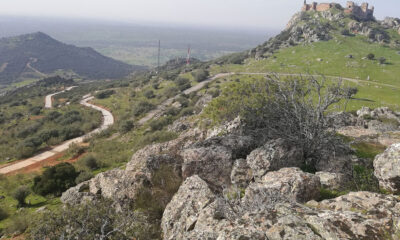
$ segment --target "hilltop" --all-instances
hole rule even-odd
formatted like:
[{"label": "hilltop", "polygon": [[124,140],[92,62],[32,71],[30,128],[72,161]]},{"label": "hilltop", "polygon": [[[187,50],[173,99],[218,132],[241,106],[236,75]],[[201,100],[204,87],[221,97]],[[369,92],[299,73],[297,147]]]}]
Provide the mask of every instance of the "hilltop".
[{"label": "hilltop", "polygon": [[120,78],[126,76],[135,70],[143,68],[138,66],[132,66],[102,55],[91,48],[80,48],[72,45],[68,45],[60,42],[41,32],[0,39],[0,84],[7,84],[32,79],[36,79],[57,73],[63,72],[73,76],[77,75],[83,78],[94,79]]}]

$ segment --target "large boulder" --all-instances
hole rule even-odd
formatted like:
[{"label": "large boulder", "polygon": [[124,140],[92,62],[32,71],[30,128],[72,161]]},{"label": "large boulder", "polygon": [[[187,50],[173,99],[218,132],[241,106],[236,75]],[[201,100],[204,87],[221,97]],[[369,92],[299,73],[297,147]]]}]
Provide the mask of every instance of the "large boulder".
[{"label": "large boulder", "polygon": [[243,200],[244,204],[253,204],[257,202],[264,204],[273,204],[279,202],[291,201],[304,203],[313,199],[318,199],[320,195],[320,179],[315,175],[303,172],[297,168],[284,168],[277,171],[267,173],[262,179],[250,184],[246,190]]},{"label": "large boulder", "polygon": [[186,178],[194,175],[198,175],[209,183],[221,187],[230,185],[230,177],[234,160],[240,158],[245,157],[251,150],[255,148],[255,142],[253,138],[248,136],[228,135],[228,136],[212,138],[202,142],[197,143],[192,146],[181,151],[180,154],[183,158],[182,171],[183,177]]},{"label": "large boulder", "polygon": [[400,192],[400,144],[394,144],[388,148],[385,152],[377,156],[374,160],[374,173],[379,182],[380,187],[387,190],[391,192],[398,193]]},{"label": "large boulder", "polygon": [[260,179],[269,171],[275,171],[285,167],[301,167],[304,162],[303,157],[303,152],[301,148],[285,140],[280,139],[269,141],[263,146],[252,151],[247,157],[247,165],[251,168],[252,172],[252,177],[256,179]]},{"label": "large boulder", "polygon": [[164,239],[172,240],[179,239],[185,239],[185,233],[191,231],[195,226],[200,212],[209,204],[214,200],[215,196],[208,186],[206,182],[202,180],[199,176],[195,175],[186,179],[170,202],[167,206],[164,212],[161,225],[164,235]]}]

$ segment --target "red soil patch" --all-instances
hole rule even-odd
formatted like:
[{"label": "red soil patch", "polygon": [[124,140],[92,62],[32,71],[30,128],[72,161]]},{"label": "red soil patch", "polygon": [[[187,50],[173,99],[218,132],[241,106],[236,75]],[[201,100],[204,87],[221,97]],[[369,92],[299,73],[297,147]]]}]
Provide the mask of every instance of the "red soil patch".
[{"label": "red soil patch", "polygon": [[45,117],[43,116],[32,116],[28,118],[31,120],[37,120],[42,119]]},{"label": "red soil patch", "polygon": [[31,165],[26,167],[27,168],[20,169],[16,171],[11,172],[6,175],[10,176],[8,175],[24,174],[43,171],[43,168],[46,167],[53,166],[64,162],[73,163],[80,159],[81,157],[85,155],[85,153],[70,159],[65,160],[61,161],[59,159],[63,157],[65,153],[59,153],[47,159]]}]

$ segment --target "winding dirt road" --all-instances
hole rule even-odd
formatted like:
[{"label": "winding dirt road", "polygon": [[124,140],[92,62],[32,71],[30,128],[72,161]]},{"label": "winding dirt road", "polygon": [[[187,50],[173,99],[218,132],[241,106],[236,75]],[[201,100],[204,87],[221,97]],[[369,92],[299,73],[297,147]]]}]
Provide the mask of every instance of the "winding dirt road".
[{"label": "winding dirt road", "polygon": [[[87,107],[89,107],[102,112],[103,118],[103,122],[101,126],[91,132],[80,137],[75,138],[64,142],[48,151],[39,154],[33,157],[23,160],[17,162],[4,167],[0,168],[0,174],[6,174],[14,172],[20,170],[29,166],[45,160],[58,154],[68,149],[71,144],[74,143],[76,144],[81,143],[87,138],[91,137],[92,135],[100,132],[108,128],[114,124],[114,118],[111,112],[107,110],[92,104],[88,102],[95,97],[87,96],[79,103]],[[45,104],[51,107],[52,103],[51,102],[51,95],[47,95]],[[54,96],[56,94],[50,94]]]},{"label": "winding dirt road", "polygon": [[69,91],[78,86],[72,86],[70,87],[69,87],[62,91],[51,94],[46,96],[45,99],[45,108],[52,108],[52,97],[61,93],[63,93],[67,91]]},{"label": "winding dirt road", "polygon": [[[164,112],[168,106],[172,104],[180,95],[167,99],[164,102],[157,106],[157,108],[153,110],[146,114],[147,115],[138,121],[138,122],[141,126],[142,125],[151,119],[156,116],[158,116]],[[190,88],[185,90],[183,93],[187,95],[193,92],[200,90],[208,84],[208,83],[213,81],[219,78],[226,77],[232,75],[234,75],[234,73],[222,73],[214,76],[202,82],[201,82],[194,86]]]}]

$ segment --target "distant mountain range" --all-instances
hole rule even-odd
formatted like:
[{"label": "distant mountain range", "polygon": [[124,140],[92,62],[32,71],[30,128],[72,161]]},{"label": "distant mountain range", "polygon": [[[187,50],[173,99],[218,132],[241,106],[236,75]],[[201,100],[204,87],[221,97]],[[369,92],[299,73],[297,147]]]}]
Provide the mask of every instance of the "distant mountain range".
[{"label": "distant mountain range", "polygon": [[126,76],[135,70],[144,68],[140,66],[133,66],[102,55],[91,48],[82,48],[60,42],[41,32],[35,33],[0,39],[0,84],[8,84],[21,81],[42,78],[56,73],[65,72],[77,75],[83,78],[90,79],[114,79]]}]

